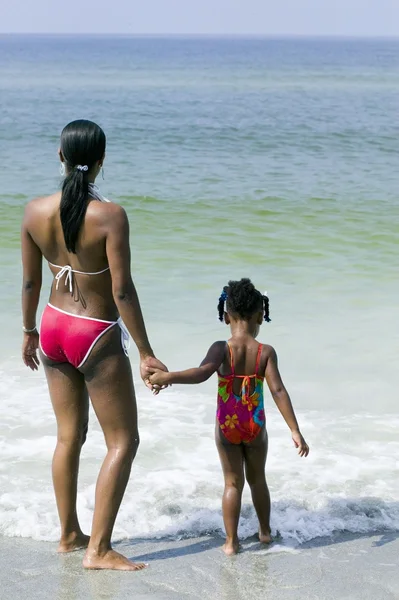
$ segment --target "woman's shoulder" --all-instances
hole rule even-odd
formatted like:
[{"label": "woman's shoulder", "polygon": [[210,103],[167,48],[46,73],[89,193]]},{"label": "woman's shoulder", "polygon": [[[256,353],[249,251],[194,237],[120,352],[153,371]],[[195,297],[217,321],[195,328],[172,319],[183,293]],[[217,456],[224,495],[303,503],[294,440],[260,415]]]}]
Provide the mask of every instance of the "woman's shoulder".
[{"label": "woman's shoulder", "polygon": [[44,213],[48,213],[48,211],[54,208],[58,208],[60,202],[61,196],[61,192],[57,192],[51,195],[43,196],[39,196],[30,200],[25,206],[25,218],[34,217],[36,215],[40,216]]},{"label": "woman's shoulder", "polygon": [[46,195],[38,196],[32,199],[27,203],[26,207],[31,206],[41,205],[50,203],[59,202],[61,198],[61,192],[59,191],[52,194],[48,195]]},{"label": "woman's shoulder", "polygon": [[112,222],[116,221],[119,225],[120,224],[127,220],[127,214],[124,208],[120,205],[116,203],[109,199],[105,199],[100,202],[95,201],[89,203],[87,213],[91,213],[93,214],[100,215],[107,220],[112,219]]},{"label": "woman's shoulder", "polygon": [[118,204],[111,201],[107,202],[90,202],[87,208],[85,219],[86,226],[99,228],[105,236],[111,236],[115,239],[121,239],[129,236],[129,230],[130,230],[128,217],[124,208]]}]

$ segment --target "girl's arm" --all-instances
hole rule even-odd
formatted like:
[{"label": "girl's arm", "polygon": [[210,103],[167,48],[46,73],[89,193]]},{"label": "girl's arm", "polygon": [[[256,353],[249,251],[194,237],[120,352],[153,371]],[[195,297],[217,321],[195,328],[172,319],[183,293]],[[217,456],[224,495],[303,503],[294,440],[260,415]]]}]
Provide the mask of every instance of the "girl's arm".
[{"label": "girl's arm", "polygon": [[279,372],[278,365],[277,355],[275,350],[271,347],[271,351],[267,361],[265,376],[268,386],[275,402],[279,410],[291,431],[293,440],[300,456],[307,456],[309,452],[309,448],[300,432],[299,427],[290,398],[288,393],[283,383]]},{"label": "girl's arm", "polygon": [[151,384],[160,386],[174,384],[196,384],[201,383],[209,379],[218,369],[224,360],[226,348],[226,342],[220,341],[214,343],[209,349],[206,356],[199,367],[193,368],[178,372],[163,372],[149,367],[147,370],[150,376],[150,380]]},{"label": "girl's arm", "polygon": [[28,331],[24,333],[22,352],[24,364],[33,370],[37,370],[39,363],[37,352],[39,340],[39,336],[36,327],[36,317],[42,283],[42,254],[40,249],[36,244],[30,234],[28,229],[31,216],[31,208],[29,204],[26,208],[21,230],[21,244],[23,275],[22,294],[22,306],[23,328]]}]

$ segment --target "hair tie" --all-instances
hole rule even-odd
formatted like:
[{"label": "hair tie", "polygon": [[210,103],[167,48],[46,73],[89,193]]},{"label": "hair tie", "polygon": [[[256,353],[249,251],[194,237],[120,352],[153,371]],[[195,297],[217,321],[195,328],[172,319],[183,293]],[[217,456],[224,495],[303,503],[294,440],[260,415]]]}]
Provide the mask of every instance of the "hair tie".
[{"label": "hair tie", "polygon": [[263,295],[264,311],[264,319],[266,322],[270,322],[271,320],[269,314],[269,300],[268,295],[266,290]]},{"label": "hair tie", "polygon": [[225,303],[227,299],[227,293],[224,289],[221,294],[219,299],[218,306],[219,320],[222,321],[223,321],[223,317],[225,310]]},{"label": "hair tie", "polygon": [[87,165],[76,165],[76,167],[75,167],[77,170],[87,172],[89,170]]}]

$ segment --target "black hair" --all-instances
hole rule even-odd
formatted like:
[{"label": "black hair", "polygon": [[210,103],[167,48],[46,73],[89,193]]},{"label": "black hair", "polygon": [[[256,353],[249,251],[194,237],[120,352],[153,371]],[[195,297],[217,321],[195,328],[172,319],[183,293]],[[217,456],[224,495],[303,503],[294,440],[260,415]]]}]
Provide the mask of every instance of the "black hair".
[{"label": "black hair", "polygon": [[228,285],[224,287],[218,305],[219,320],[223,322],[224,312],[229,312],[245,320],[249,319],[257,312],[263,310],[264,314],[264,320],[270,323],[269,310],[269,299],[266,295],[262,295],[254,286],[250,279],[243,278],[239,281],[229,281]]},{"label": "black hair", "polygon": [[60,206],[60,216],[66,247],[69,252],[76,253],[76,246],[79,234],[86,212],[89,193],[89,183],[88,176],[95,164],[102,159],[105,153],[106,139],[104,132],[97,124],[87,120],[77,120],[68,124],[61,133],[60,149],[67,169],[67,173],[62,186],[62,194]]}]

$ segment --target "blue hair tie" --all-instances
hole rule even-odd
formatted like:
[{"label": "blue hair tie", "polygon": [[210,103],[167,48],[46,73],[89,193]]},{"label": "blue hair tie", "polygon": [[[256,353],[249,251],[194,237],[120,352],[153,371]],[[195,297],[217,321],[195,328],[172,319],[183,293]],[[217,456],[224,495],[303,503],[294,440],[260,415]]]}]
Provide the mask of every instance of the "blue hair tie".
[{"label": "blue hair tie", "polygon": [[218,307],[219,316],[219,320],[222,322],[223,321],[223,317],[225,310],[225,305],[227,298],[227,292],[224,290],[223,290],[219,298]]}]

